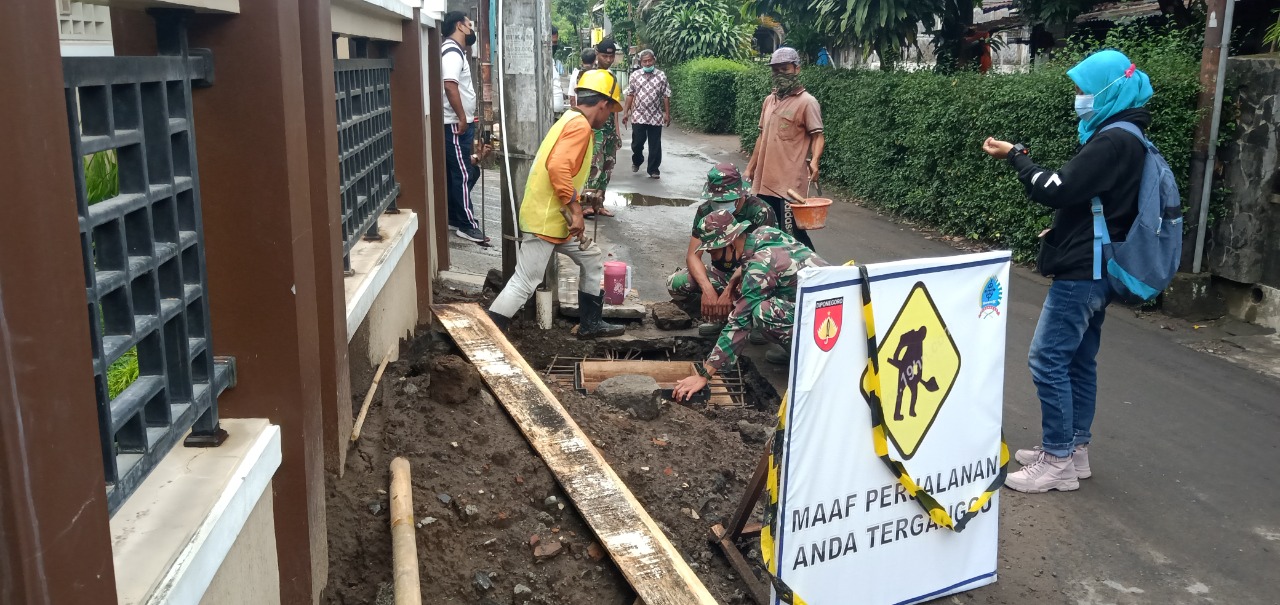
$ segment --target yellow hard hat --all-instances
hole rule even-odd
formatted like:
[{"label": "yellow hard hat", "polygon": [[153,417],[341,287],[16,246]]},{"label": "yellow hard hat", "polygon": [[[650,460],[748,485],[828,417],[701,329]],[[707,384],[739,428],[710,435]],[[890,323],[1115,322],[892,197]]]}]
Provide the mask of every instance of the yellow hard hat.
[{"label": "yellow hard hat", "polygon": [[592,69],[581,74],[575,86],[576,89],[585,89],[608,97],[611,101],[610,109],[614,112],[622,111],[621,90],[616,77],[611,71],[603,69]]}]

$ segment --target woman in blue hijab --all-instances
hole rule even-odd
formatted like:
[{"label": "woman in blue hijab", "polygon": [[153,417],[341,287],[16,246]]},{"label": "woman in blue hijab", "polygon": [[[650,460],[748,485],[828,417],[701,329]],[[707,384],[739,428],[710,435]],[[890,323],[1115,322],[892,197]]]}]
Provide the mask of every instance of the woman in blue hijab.
[{"label": "woman in blue hijab", "polygon": [[1145,132],[1152,118],[1144,106],[1153,94],[1149,78],[1122,53],[1111,49],[1092,54],[1066,73],[1077,87],[1074,105],[1077,116],[1080,147],[1074,157],[1057,171],[1035,164],[1026,147],[988,137],[982,149],[994,158],[1009,160],[1032,201],[1054,209],[1053,227],[1040,234],[1039,271],[1053,279],[1032,342],[1028,360],[1042,410],[1042,445],[1015,453],[1023,468],[1007,476],[1006,487],[1029,493],[1078,490],[1079,480],[1091,476],[1088,454],[1097,393],[1096,364],[1105,312],[1112,295],[1104,279],[1093,280],[1093,234],[1092,199],[1100,199],[1112,241],[1124,241],[1136,217],[1146,149],[1139,137],[1124,128],[1134,127]]}]

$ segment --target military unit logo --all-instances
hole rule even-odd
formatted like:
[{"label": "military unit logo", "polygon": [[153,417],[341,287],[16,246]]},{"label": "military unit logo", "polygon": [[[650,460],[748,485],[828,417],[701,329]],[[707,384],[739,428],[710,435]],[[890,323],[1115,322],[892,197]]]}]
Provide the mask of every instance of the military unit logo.
[{"label": "military unit logo", "polygon": [[842,321],[843,297],[817,301],[815,307],[814,334],[815,342],[822,351],[828,352],[833,348],[841,333]]},{"label": "military unit logo", "polygon": [[[880,376],[882,412],[889,437],[906,460],[914,455],[937,417],[959,374],[961,363],[960,353],[925,285],[919,281],[912,289],[877,349]],[[870,374],[864,371],[862,383],[864,397],[870,392],[867,383]]]},{"label": "military unit logo", "polygon": [[985,283],[981,294],[979,318],[985,318],[993,316],[998,316],[1000,313],[1000,308],[1003,298],[1003,288],[997,277],[992,276]]}]

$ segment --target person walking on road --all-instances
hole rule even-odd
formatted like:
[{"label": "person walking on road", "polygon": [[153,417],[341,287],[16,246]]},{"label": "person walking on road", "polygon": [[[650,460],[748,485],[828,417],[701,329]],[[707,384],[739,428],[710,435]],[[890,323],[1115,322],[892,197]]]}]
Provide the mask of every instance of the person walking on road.
[{"label": "person walking on road", "polygon": [[598,244],[582,239],[584,221],[579,196],[587,179],[593,147],[593,127],[598,127],[613,113],[621,110],[621,89],[615,77],[607,71],[594,70],[584,74],[576,85],[577,107],[565,112],[544,138],[537,152],[520,206],[519,223],[524,235],[518,247],[515,274],[489,307],[489,316],[505,333],[513,316],[534,292],[543,279],[547,265],[554,253],[564,254],[579,266],[579,317],[578,336],[583,338],[620,335],[624,328],[603,321],[603,254]]},{"label": "person walking on road", "polygon": [[633,173],[638,171],[645,160],[644,151],[647,140],[649,155],[646,171],[650,178],[660,178],[660,167],[662,159],[662,129],[671,123],[670,99],[672,92],[666,74],[656,68],[656,57],[652,50],[646,49],[639,53],[640,69],[632,74],[625,92],[626,100],[622,116],[622,123],[625,128],[630,120],[633,129],[631,146]]},{"label": "person walking on road", "polygon": [[727,210],[717,210],[708,215],[700,224],[699,237],[702,250],[725,250],[742,274],[738,297],[712,352],[696,374],[680,380],[673,390],[673,397],[678,401],[686,400],[703,389],[715,375],[734,365],[753,325],[757,327],[767,340],[781,346],[783,350],[772,350],[765,354],[767,362],[787,363],[795,314],[795,304],[799,272],[804,268],[828,266],[821,257],[781,230],[771,227],[761,227],[748,234],[748,224],[738,220]]},{"label": "person walking on road", "polygon": [[1091,476],[1088,454],[1096,403],[1097,385],[1096,356],[1100,347],[1102,326],[1112,295],[1106,279],[1093,279],[1095,258],[1093,204],[1098,199],[1112,242],[1124,241],[1136,218],[1146,150],[1144,142],[1123,128],[1133,127],[1146,132],[1152,116],[1144,106],[1153,94],[1149,78],[1122,53],[1110,49],[1090,55],[1067,73],[1078,89],[1074,105],[1079,118],[1079,148],[1075,156],[1057,171],[1035,164],[1026,147],[988,137],[982,149],[994,158],[1009,160],[1032,201],[1055,209],[1051,228],[1041,234],[1038,271],[1053,279],[1035,330],[1029,354],[1029,365],[1042,409],[1042,445],[1017,451],[1015,457],[1024,467],[1008,476],[1005,486],[1026,493],[1078,490],[1079,480]]},{"label": "person walking on road", "polygon": [[759,124],[760,133],[744,175],[752,184],[751,192],[769,204],[781,222],[784,230],[810,249],[815,249],[807,232],[795,226],[786,202],[788,188],[807,195],[809,184],[818,180],[820,159],[825,147],[820,103],[797,82],[800,71],[800,56],[794,48],[781,47],[773,53],[770,61],[774,90],[763,102]]},{"label": "person walking on road", "polygon": [[460,10],[446,13],[441,30],[446,38],[442,45],[441,68],[444,93],[443,121],[445,126],[445,160],[447,172],[447,206],[448,224],[460,238],[487,245],[488,238],[484,236],[474,211],[471,191],[480,176],[480,171],[472,162],[472,152],[476,126],[476,96],[466,51],[477,41],[473,22]]},{"label": "person walking on road", "polygon": [[[594,153],[591,163],[591,173],[588,180],[588,189],[599,190],[602,194],[607,189],[615,163],[617,150],[622,144],[618,129],[616,116],[610,114],[606,121],[594,130]],[[613,40],[606,38],[596,45],[596,69],[609,71],[616,58],[617,46]],[[611,212],[601,206],[598,213],[603,216],[614,216]],[[595,209],[588,210],[587,216],[595,216]]]},{"label": "person walking on road", "polygon": [[[672,300],[690,315],[702,317],[705,323],[699,326],[699,333],[706,337],[717,336],[734,304],[733,295],[742,277],[740,272],[735,272],[737,259],[733,259],[726,248],[708,251],[701,249],[700,226],[704,218],[717,210],[726,210],[732,213],[735,220],[746,224],[748,234],[762,227],[778,227],[776,217],[769,206],[746,191],[738,169],[731,163],[719,163],[709,171],[702,196],[704,202],[697,208],[686,256],[686,267],[668,277],[667,286]],[[765,344],[754,330],[752,334],[752,344]],[[711,257],[710,267],[704,264],[704,254],[709,253]]]}]

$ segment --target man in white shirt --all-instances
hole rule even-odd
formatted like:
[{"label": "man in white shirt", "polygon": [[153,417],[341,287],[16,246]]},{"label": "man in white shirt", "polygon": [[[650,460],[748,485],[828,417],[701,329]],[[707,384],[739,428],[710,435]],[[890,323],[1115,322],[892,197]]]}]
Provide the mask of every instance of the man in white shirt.
[{"label": "man in white shirt", "polygon": [[597,51],[593,48],[586,48],[581,53],[581,66],[572,70],[569,79],[569,103],[570,107],[576,106],[576,85],[582,73],[589,70],[594,69],[597,58]]},{"label": "man in white shirt", "polygon": [[444,94],[443,120],[445,127],[445,156],[448,178],[448,223],[458,237],[485,245],[489,240],[482,233],[478,219],[473,209],[471,190],[480,176],[479,169],[472,162],[472,150],[476,129],[476,96],[466,50],[476,42],[477,36],[472,22],[463,12],[453,11],[445,14],[441,31],[446,38],[443,43],[441,60]]}]

